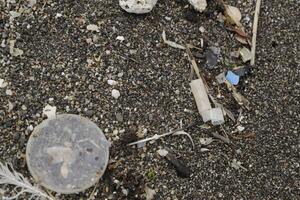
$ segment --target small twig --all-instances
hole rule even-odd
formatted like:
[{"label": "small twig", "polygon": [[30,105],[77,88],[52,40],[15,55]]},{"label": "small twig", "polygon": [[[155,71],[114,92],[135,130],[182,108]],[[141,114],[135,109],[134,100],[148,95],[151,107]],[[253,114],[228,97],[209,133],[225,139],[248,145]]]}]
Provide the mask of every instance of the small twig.
[{"label": "small twig", "polygon": [[257,0],[256,3],[255,13],[253,27],[252,44],[251,52],[252,56],[250,63],[252,67],[253,65],[254,67],[255,62],[255,58],[256,44],[257,33],[258,21],[260,9],[261,4],[261,0]]}]

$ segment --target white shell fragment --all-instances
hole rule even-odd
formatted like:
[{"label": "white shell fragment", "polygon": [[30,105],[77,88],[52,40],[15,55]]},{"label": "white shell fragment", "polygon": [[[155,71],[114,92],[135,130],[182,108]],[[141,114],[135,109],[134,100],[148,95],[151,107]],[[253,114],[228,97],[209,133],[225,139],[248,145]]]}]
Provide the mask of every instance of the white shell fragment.
[{"label": "white shell fragment", "polygon": [[107,83],[112,86],[118,85],[117,84],[118,82],[114,80],[109,79],[108,81],[107,79]]},{"label": "white shell fragment", "polygon": [[169,152],[165,149],[161,149],[157,150],[157,152],[160,156],[165,157],[168,153]]},{"label": "white shell fragment", "polygon": [[207,4],[206,0],[188,0],[189,2],[197,11],[202,12],[206,9],[207,5]]},{"label": "white shell fragment", "polygon": [[119,4],[121,7],[121,8],[130,13],[140,14],[144,14],[150,12],[153,8],[157,2],[157,0],[119,0]]}]

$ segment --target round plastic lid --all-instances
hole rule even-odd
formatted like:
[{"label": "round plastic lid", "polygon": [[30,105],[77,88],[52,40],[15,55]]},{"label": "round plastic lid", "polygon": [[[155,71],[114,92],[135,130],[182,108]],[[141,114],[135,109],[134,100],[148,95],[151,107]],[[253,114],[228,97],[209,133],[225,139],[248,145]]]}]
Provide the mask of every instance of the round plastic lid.
[{"label": "round plastic lid", "polygon": [[101,130],[94,123],[87,119],[77,115],[69,114],[61,114],[63,115],[58,115],[54,118],[45,120],[35,128],[28,141],[26,151],[26,158],[28,167],[30,172],[36,181],[41,185],[56,192],[67,194],[80,192],[92,186],[98,181],[105,171],[109,157],[109,148],[110,144]]}]

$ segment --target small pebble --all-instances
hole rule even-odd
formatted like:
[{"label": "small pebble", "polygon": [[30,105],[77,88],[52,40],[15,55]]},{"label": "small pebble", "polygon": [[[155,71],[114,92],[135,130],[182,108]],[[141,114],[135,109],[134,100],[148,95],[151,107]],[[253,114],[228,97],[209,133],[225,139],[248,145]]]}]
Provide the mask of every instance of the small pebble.
[{"label": "small pebble", "polygon": [[120,93],[119,90],[113,89],[111,93],[112,94],[112,98],[113,96],[116,100],[117,99],[120,97]]}]

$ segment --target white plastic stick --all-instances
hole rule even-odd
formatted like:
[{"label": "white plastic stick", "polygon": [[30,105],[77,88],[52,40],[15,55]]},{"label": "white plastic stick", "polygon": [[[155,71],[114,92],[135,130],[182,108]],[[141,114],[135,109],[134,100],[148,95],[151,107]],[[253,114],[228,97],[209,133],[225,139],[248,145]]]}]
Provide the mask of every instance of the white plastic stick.
[{"label": "white plastic stick", "polygon": [[203,83],[202,79],[195,79],[197,80],[192,80],[190,84],[191,88],[191,90],[195,99],[198,110],[202,117],[204,121],[205,122],[211,118],[207,119],[204,115],[205,112],[203,112],[209,110],[212,108],[210,103],[209,100],[204,83]]}]

